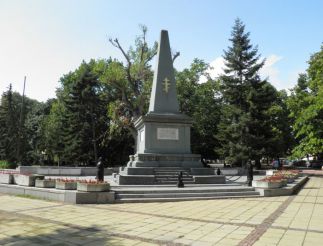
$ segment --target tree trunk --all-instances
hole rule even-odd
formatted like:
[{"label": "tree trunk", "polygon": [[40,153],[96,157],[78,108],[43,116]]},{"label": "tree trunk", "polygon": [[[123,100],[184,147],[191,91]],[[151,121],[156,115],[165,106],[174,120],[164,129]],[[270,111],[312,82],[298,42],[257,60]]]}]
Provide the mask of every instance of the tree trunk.
[{"label": "tree trunk", "polygon": [[257,169],[261,169],[261,163],[259,158],[258,157],[255,161],[255,166]]}]

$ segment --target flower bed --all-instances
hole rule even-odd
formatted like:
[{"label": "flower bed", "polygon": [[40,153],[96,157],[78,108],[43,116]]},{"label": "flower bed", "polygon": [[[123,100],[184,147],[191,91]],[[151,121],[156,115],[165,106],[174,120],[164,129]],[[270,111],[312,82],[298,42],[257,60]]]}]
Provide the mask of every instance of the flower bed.
[{"label": "flower bed", "polygon": [[13,175],[14,181],[14,183],[18,185],[25,186],[35,186],[35,181],[38,179],[44,179],[44,177],[43,175],[31,174],[15,174]]},{"label": "flower bed", "polygon": [[268,176],[264,178],[257,181],[253,181],[252,184],[253,187],[258,188],[268,188],[266,189],[280,188],[286,185],[286,181],[282,176],[274,175],[272,176]]},{"label": "flower bed", "polygon": [[56,182],[56,180],[54,179],[45,179],[43,180],[36,180],[35,185],[36,187],[41,188],[55,188]]},{"label": "flower bed", "polygon": [[64,178],[66,179],[57,179],[56,182],[55,187],[56,189],[67,190],[76,190],[77,188],[77,180],[75,179],[70,179]]},{"label": "flower bed", "polygon": [[110,185],[109,183],[95,180],[80,180],[77,184],[77,189],[78,191],[93,192],[98,192],[107,191],[110,189]]}]

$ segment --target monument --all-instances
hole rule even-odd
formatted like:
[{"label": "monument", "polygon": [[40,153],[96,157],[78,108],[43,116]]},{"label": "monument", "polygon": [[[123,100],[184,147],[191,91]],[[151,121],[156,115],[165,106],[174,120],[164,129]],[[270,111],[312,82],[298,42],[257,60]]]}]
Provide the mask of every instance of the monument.
[{"label": "monument", "polygon": [[192,154],[190,144],[190,129],[192,122],[191,118],[179,112],[179,106],[177,98],[175,77],[174,76],[173,64],[168,35],[168,31],[162,30],[158,49],[156,67],[153,82],[150,100],[149,110],[146,115],[139,118],[134,122],[137,132],[137,147],[135,155],[131,155],[126,167],[121,167],[119,175],[116,176],[116,182],[122,185],[127,184],[160,184],[177,183],[179,173],[182,172],[183,182],[196,183],[225,183],[225,176],[216,176],[213,168],[204,168],[200,160],[201,156],[197,154]]}]

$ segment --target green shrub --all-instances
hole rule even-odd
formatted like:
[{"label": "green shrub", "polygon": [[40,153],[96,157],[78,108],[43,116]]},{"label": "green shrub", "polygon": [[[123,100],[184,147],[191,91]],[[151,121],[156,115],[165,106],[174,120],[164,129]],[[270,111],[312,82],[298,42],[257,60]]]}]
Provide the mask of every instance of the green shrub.
[{"label": "green shrub", "polygon": [[0,169],[10,169],[15,168],[15,164],[11,163],[8,162],[4,160],[0,160]]}]

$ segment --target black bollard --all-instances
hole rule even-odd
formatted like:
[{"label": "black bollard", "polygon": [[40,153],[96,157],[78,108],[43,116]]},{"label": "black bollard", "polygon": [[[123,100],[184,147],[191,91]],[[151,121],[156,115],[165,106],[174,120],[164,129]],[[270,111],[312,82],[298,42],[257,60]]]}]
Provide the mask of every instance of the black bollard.
[{"label": "black bollard", "polygon": [[97,167],[97,174],[96,178],[98,182],[103,182],[104,180],[104,166],[102,160],[102,158],[100,157],[98,158]]},{"label": "black bollard", "polygon": [[183,176],[182,171],[180,171],[178,176],[178,180],[177,187],[179,188],[183,188],[184,186],[183,180]]},{"label": "black bollard", "polygon": [[221,175],[221,172],[220,168],[217,168],[216,174],[219,175]]},{"label": "black bollard", "polygon": [[248,161],[247,166],[247,182],[246,182],[248,186],[252,186],[253,176],[253,167],[251,161]]}]

